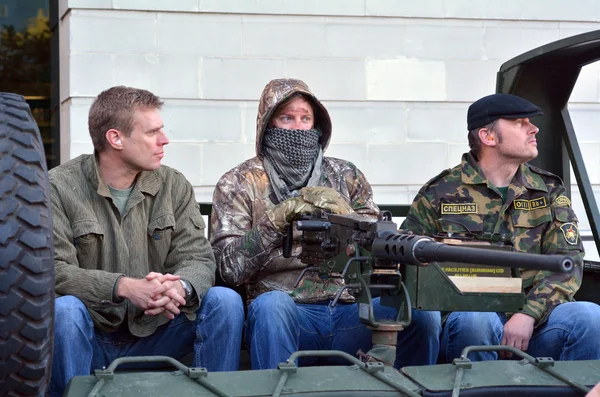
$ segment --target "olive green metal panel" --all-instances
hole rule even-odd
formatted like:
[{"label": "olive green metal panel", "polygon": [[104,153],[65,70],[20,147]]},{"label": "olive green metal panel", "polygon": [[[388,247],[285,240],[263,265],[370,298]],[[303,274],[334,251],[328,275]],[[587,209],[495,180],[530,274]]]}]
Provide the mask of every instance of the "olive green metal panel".
[{"label": "olive green metal panel", "polygon": [[[272,396],[282,374],[278,369],[257,371],[247,371],[208,373],[202,381],[211,384],[213,392],[199,382],[184,375],[181,371],[167,372],[117,373],[110,379],[104,380],[104,384],[99,387],[99,379],[94,376],[78,376],[72,379],[66,392],[65,397],[98,396],[141,396],[145,397],[186,396],[206,397],[211,396]],[[366,372],[354,366],[332,366],[328,367],[308,367],[298,368],[296,373],[291,373],[280,396],[321,396],[401,396],[405,395]],[[499,387],[505,388],[521,386],[559,388],[568,387],[565,383],[529,363],[513,360],[473,362],[471,368],[464,370],[461,391]],[[402,385],[412,393],[452,391],[458,368],[451,364],[431,366],[408,367],[402,368],[402,374],[387,366],[382,372],[387,378]],[[592,386],[600,381],[600,361],[554,362],[553,370],[581,385]],[[487,392],[483,391],[478,395],[485,396]]]},{"label": "olive green metal panel", "polygon": [[[486,387],[535,386],[565,386],[565,383],[528,362],[512,360],[501,360],[497,361],[473,362],[471,369],[465,369],[461,384],[463,389]],[[416,383],[430,391],[441,391],[452,390],[457,368],[452,364],[445,364],[441,365],[413,367],[403,367],[403,373]],[[553,368],[558,372],[573,381],[586,386],[593,386],[600,381],[600,361],[565,361],[563,362],[554,362]]]},{"label": "olive green metal panel", "polygon": [[517,293],[461,293],[441,269],[437,263],[432,263],[426,267],[406,266],[403,273],[413,307],[423,310],[450,311],[480,311],[503,312],[517,312],[522,308],[525,302],[525,294]]},{"label": "olive green metal panel", "polygon": [[[331,366],[329,367],[311,367],[299,368],[295,374],[290,374],[282,391],[282,396],[402,396],[399,392],[375,377],[355,366]],[[180,371],[173,372],[116,373],[112,380],[106,380],[96,396],[141,396],[145,397],[186,396],[204,397],[219,395],[210,391],[195,380],[189,378]],[[282,374],[279,370],[257,370],[255,371],[220,372],[208,373],[203,379],[208,382],[225,395],[254,397],[259,396],[272,396]],[[94,376],[79,376],[72,379],[66,392],[65,397],[76,397],[87,396],[98,383]],[[415,392],[419,390],[417,386],[393,368],[386,367],[383,372],[389,378],[401,384],[409,390]]]}]

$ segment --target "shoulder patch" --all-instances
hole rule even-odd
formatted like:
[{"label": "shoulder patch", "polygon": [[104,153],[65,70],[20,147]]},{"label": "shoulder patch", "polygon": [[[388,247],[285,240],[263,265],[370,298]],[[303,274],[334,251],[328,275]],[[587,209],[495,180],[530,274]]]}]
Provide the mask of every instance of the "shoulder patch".
[{"label": "shoulder patch", "polygon": [[568,197],[564,196],[565,195],[561,195],[557,197],[554,202],[557,206],[563,207],[567,207],[571,206],[571,202]]},{"label": "shoulder patch", "polygon": [[565,223],[560,226],[560,230],[561,230],[564,236],[566,242],[570,245],[577,245],[577,243],[579,238],[579,234],[577,226],[573,223]]}]

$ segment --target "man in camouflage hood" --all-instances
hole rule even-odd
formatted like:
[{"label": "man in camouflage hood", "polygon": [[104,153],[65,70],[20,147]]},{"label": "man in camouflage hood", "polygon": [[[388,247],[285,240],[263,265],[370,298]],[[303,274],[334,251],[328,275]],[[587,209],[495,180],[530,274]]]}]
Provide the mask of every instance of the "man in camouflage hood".
[{"label": "man in camouflage hood", "polygon": [[[220,179],[214,192],[211,222],[211,241],[221,276],[229,285],[245,285],[249,305],[246,333],[253,369],[275,368],[297,350],[338,349],[354,355],[358,350],[368,351],[371,345],[371,333],[359,320],[358,311],[352,297],[346,292],[341,297],[341,303],[333,307],[327,306],[343,283],[338,279],[322,279],[314,273],[308,272],[296,288],[295,282],[306,265],[299,261],[299,233],[294,235],[293,258],[282,257],[282,244],[285,228],[298,213],[311,212],[320,207],[341,214],[355,213],[373,217],[379,213],[373,201],[371,188],[361,171],[351,162],[322,156],[331,138],[331,121],[327,111],[302,81],[291,79],[276,79],[267,84],[260,99],[257,122],[256,156],[235,167]],[[399,335],[396,365],[427,364],[435,361],[439,350],[439,336],[441,329],[439,313],[414,312],[413,325]],[[395,309],[381,306],[376,299],[375,314],[380,318],[395,318]],[[300,360],[303,365],[312,362]]]},{"label": "man in camouflage hood", "polygon": [[[578,222],[561,180],[557,176],[528,164],[538,153],[536,141],[537,127],[530,122],[529,117],[541,115],[542,111],[532,103],[514,95],[494,94],[478,100],[468,108],[468,123],[470,152],[463,155],[462,163],[452,169],[444,171],[425,185],[416,196],[401,229],[432,236],[473,239],[510,244],[518,251],[541,254],[568,254],[576,258],[575,270],[572,274],[554,273],[547,271],[524,270],[521,275],[527,299],[522,311],[509,315],[502,313],[454,312],[449,315],[443,328],[441,356],[448,362],[459,356],[463,348],[470,345],[504,345],[513,346],[535,357],[546,356],[558,360],[600,359],[600,340],[596,334],[600,326],[600,306],[587,302],[574,302],[573,296],[581,285],[583,248],[578,229]],[[468,354],[471,360],[497,359],[497,352],[479,352]]]}]

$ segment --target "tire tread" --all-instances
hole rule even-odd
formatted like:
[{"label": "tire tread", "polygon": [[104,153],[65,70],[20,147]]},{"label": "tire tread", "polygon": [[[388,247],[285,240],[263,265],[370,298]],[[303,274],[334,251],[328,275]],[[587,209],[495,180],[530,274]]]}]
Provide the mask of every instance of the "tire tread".
[{"label": "tire tread", "polygon": [[53,236],[46,164],[43,145],[39,132],[28,105],[20,95],[0,92],[0,321],[0,395],[44,396],[50,379],[52,356],[54,294]]}]

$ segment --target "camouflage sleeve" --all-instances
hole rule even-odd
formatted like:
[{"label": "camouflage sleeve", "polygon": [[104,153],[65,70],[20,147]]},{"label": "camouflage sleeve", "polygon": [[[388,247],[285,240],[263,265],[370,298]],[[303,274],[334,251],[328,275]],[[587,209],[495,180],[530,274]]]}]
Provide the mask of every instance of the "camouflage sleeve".
[{"label": "camouflage sleeve", "polygon": [[283,235],[276,230],[266,216],[262,217],[263,221],[258,224],[253,224],[252,213],[252,187],[240,177],[234,177],[230,174],[226,174],[218,183],[213,194],[213,204],[211,218],[211,243],[220,275],[226,283],[237,286],[243,284],[268,263],[270,251],[282,244]]},{"label": "camouflage sleeve", "polygon": [[419,235],[427,235],[431,236],[436,234],[440,231],[439,217],[429,201],[421,192],[414,199],[406,218],[400,227],[400,231],[409,231]]},{"label": "camouflage sleeve", "polygon": [[551,207],[553,217],[552,222],[542,237],[541,254],[553,254],[572,255],[576,261],[575,269],[572,273],[568,274],[545,271],[523,271],[524,287],[532,286],[527,295],[527,302],[522,312],[535,318],[537,324],[543,323],[553,308],[562,303],[574,300],[573,296],[579,288],[582,280],[584,249],[579,235],[577,218],[569,203],[563,187],[553,200]]},{"label": "camouflage sleeve", "polygon": [[379,213],[379,207],[374,203],[372,189],[365,176],[358,168],[354,167],[354,174],[346,178],[345,178],[348,184],[348,190],[350,194],[350,198],[352,207],[358,214],[369,217],[376,217]]}]

